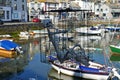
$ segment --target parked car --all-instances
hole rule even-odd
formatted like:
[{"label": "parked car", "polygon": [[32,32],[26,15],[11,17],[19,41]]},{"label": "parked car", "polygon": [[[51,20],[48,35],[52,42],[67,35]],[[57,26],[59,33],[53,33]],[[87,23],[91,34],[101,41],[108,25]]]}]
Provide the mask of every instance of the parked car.
[{"label": "parked car", "polygon": [[0,19],[0,25],[4,24],[3,23],[2,19],[1,21]]},{"label": "parked car", "polygon": [[37,18],[33,18],[32,21],[33,22],[41,22],[41,20]]}]

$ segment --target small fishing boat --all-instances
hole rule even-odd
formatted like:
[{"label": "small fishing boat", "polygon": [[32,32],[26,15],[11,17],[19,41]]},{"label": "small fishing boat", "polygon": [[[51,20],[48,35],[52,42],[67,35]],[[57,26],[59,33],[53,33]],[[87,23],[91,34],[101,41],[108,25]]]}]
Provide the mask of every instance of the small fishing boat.
[{"label": "small fishing boat", "polygon": [[104,36],[104,33],[105,29],[102,29],[98,27],[94,26],[95,27],[91,26],[93,27],[88,27],[76,28],[76,32],[80,33],[80,34],[93,35],[99,35]]},{"label": "small fishing boat", "polygon": [[21,46],[20,46],[14,42],[9,40],[0,40],[0,56],[2,57],[6,57],[11,58],[16,57],[18,53],[23,53],[22,49],[21,51]]},{"label": "small fishing boat", "polygon": [[112,53],[111,57],[110,55],[110,60],[113,61],[120,61],[120,54],[114,54]]},{"label": "small fishing boat", "polygon": [[[56,52],[56,55],[53,55],[47,56],[48,59],[51,64],[51,65],[53,68],[54,69],[57,71],[59,72],[57,73],[62,73],[70,76],[74,76],[83,78],[88,79],[102,80],[106,80],[110,78],[115,77],[115,76],[120,79],[120,75],[117,73],[116,69],[108,66],[105,66],[105,65],[94,62],[87,57],[85,53],[85,51],[81,46],[80,44],[77,44],[71,48],[65,48],[65,50],[61,51],[58,46],[59,46],[58,42],[55,39],[54,34],[58,34],[62,31],[58,32],[49,32],[52,30],[48,29],[48,36],[54,47]],[[74,49],[78,48],[80,49],[77,49],[77,51]],[[111,75],[112,74],[114,75]]]},{"label": "small fishing boat", "polygon": [[120,46],[115,45],[111,45],[109,46],[112,53],[115,54],[120,54]]},{"label": "small fishing boat", "polygon": [[115,70],[110,67],[106,67],[103,65],[93,62],[90,61],[89,64],[89,66],[85,66],[85,65],[78,62],[76,62],[72,60],[66,60],[62,63],[60,63],[58,59],[56,57],[50,56],[49,57],[50,61],[53,68],[53,69],[57,70],[59,74],[61,73],[71,76],[81,77],[86,79],[101,80],[106,80],[110,78],[110,77],[114,77],[115,76],[110,76],[111,72],[114,72],[112,71]]},{"label": "small fishing boat", "polygon": [[29,32],[25,31],[24,32],[20,32],[19,36],[21,40],[22,39],[29,39],[30,35]]},{"label": "small fishing boat", "polygon": [[17,56],[17,54],[14,50],[10,50],[0,49],[0,57],[13,58]]}]

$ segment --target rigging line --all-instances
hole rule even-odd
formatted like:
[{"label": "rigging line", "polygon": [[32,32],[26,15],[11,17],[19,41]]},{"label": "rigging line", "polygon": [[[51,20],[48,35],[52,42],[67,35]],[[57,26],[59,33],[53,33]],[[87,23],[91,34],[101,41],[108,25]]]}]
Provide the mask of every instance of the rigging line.
[{"label": "rigging line", "polygon": [[[68,30],[68,13],[66,11],[66,24],[65,27],[66,25],[66,30]],[[68,35],[69,31],[68,31],[65,36],[66,40],[67,44],[68,42],[69,35],[68,37]],[[68,45],[66,45],[67,47],[68,49]]]},{"label": "rigging line", "polygon": [[41,34],[38,35],[40,35],[39,41],[40,43],[39,42],[40,51],[40,55],[39,53],[40,57],[40,62],[42,62],[42,55],[41,57],[42,50],[42,46],[41,48],[42,44],[42,39],[41,41],[42,37],[42,35],[41,37],[42,32],[40,29],[40,32]]},{"label": "rigging line", "polygon": [[105,58],[105,56],[108,58],[105,52],[105,48],[104,50],[105,47],[103,45],[103,56],[104,54],[103,58],[104,56],[105,65],[108,66],[107,62]]},{"label": "rigging line", "polygon": [[114,33],[110,41],[110,43],[113,41],[115,33],[116,33],[116,29],[118,25],[117,23],[115,29],[113,33]]},{"label": "rigging line", "polygon": [[[106,56],[110,64],[111,64],[112,68],[114,68],[114,66],[112,62],[107,54],[107,50],[106,52],[107,48],[106,50],[105,46],[103,46],[103,52],[104,56]],[[106,62],[104,63],[107,64],[107,62],[105,58],[104,58]]]},{"label": "rigging line", "polygon": [[[87,40],[86,44],[87,44],[86,48],[90,47],[89,46],[89,41],[88,43],[89,38],[88,40],[88,34],[89,34],[88,30],[90,26],[88,26],[88,17],[89,11],[87,12],[85,12],[86,17],[85,15],[86,19],[85,17],[85,24],[87,27],[87,34],[88,32],[87,36]],[[89,59],[89,52],[90,52],[88,48],[88,54],[87,55]]]}]

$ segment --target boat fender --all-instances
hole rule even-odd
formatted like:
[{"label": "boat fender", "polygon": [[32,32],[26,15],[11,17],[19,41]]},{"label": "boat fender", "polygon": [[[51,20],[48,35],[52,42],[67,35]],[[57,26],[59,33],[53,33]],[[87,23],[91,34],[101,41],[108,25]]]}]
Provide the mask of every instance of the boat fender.
[{"label": "boat fender", "polygon": [[107,80],[119,80],[119,79],[116,75],[115,77],[113,73],[110,73],[109,78],[108,76]]},{"label": "boat fender", "polygon": [[24,52],[22,51],[21,51],[19,47],[16,47],[16,51],[21,54]]},{"label": "boat fender", "polygon": [[120,80],[120,76],[119,73],[118,73],[116,68],[113,68],[112,71],[114,75],[113,78],[115,78],[117,80],[117,79]]},{"label": "boat fender", "polygon": [[109,75],[109,78],[108,76],[107,80],[111,80],[114,75],[114,73],[112,71]]},{"label": "boat fender", "polygon": [[62,73],[61,72],[61,69],[59,67],[58,74]]},{"label": "boat fender", "polygon": [[120,35],[117,35],[117,39],[120,39]]}]

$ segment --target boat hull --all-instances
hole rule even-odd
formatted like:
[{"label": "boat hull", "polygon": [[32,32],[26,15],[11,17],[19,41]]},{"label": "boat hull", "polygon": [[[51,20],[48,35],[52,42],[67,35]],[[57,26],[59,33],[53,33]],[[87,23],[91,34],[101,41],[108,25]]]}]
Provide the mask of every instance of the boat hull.
[{"label": "boat hull", "polygon": [[10,50],[0,49],[0,56],[3,57],[9,58],[13,58],[17,56],[17,54],[14,50]]},{"label": "boat hull", "polygon": [[82,72],[78,70],[72,69],[67,69],[63,67],[58,66],[54,64],[52,64],[53,70],[54,68],[57,72],[58,70],[58,73],[62,73],[69,76],[81,77],[82,78],[88,79],[101,80],[107,80],[108,79],[108,75],[104,74],[105,75],[99,74],[93,74],[85,72]]},{"label": "boat hull", "polygon": [[110,60],[113,61],[120,61],[120,54],[116,54],[118,55],[112,53],[111,57],[110,55]]},{"label": "boat hull", "polygon": [[112,53],[116,54],[120,54],[120,47],[114,46],[115,45],[111,45],[109,46]]},{"label": "boat hull", "polygon": [[76,32],[80,33],[80,34],[93,35],[99,35],[104,36],[104,30],[103,29],[91,30],[89,28],[85,27],[83,28],[76,28]]}]

